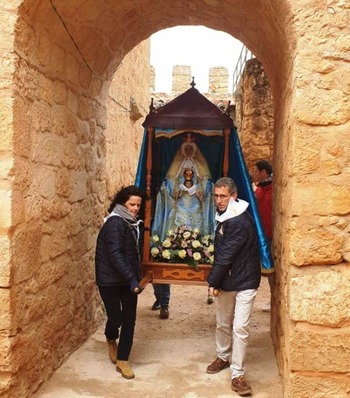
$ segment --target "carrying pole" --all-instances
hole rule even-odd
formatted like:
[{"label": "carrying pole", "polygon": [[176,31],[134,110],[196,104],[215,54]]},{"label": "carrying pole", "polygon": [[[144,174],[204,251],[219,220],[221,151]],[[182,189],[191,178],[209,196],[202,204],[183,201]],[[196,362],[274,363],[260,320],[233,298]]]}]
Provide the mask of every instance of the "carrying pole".
[{"label": "carrying pole", "polygon": [[223,176],[226,177],[228,176],[229,166],[229,142],[230,130],[229,128],[225,128],[223,133],[224,137],[224,151],[223,170]]},{"label": "carrying pole", "polygon": [[152,205],[151,188],[152,178],[151,174],[152,170],[152,143],[153,139],[154,131],[153,127],[147,127],[148,139],[147,151],[146,176],[146,189],[145,212],[145,221],[144,219],[145,225],[144,241],[143,250],[143,260],[148,262],[150,257],[150,247],[151,211]]}]

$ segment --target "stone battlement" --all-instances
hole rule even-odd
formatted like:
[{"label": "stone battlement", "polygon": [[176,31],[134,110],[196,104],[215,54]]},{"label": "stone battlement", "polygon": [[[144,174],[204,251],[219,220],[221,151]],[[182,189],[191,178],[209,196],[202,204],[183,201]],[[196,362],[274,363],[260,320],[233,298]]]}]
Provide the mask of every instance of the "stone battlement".
[{"label": "stone battlement", "polygon": [[[172,79],[172,89],[171,93],[159,92],[155,92],[155,79],[156,77],[155,68],[151,65],[150,75],[150,95],[154,100],[154,107],[162,106],[162,105],[170,101],[190,88],[192,77],[191,67],[187,65],[178,65],[173,66]],[[223,110],[227,110],[226,109],[230,100],[232,105],[234,102],[233,94],[228,92],[228,80],[229,82],[228,68],[219,66],[217,67],[211,67],[209,70],[209,93],[201,93]]]}]

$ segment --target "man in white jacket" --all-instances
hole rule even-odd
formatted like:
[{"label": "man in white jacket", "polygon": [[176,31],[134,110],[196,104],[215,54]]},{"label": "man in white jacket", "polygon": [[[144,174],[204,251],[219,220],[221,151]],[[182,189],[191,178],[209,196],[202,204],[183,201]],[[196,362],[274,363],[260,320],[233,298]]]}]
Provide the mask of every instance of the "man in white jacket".
[{"label": "man in white jacket", "polygon": [[255,224],[247,209],[249,204],[237,197],[237,187],[231,178],[225,177],[219,179],[214,186],[214,193],[217,209],[215,218],[217,223],[215,231],[214,250],[214,262],[213,267],[208,277],[209,290],[214,294],[214,289],[218,289],[220,293],[217,299],[216,328],[216,344],[217,358],[207,368],[207,373],[217,373],[226,368],[230,367],[231,373],[231,389],[242,396],[251,395],[252,390],[245,379],[245,358],[249,335],[249,326],[253,305],[261,279],[258,240]]}]

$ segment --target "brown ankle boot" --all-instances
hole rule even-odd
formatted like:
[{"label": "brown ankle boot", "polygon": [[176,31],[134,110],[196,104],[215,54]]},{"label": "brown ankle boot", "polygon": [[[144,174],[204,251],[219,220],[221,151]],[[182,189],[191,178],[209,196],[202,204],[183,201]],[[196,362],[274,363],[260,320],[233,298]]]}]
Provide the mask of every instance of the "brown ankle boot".
[{"label": "brown ankle boot", "polygon": [[116,364],[117,360],[117,345],[116,340],[111,340],[107,339],[108,349],[109,356],[112,363]]},{"label": "brown ankle boot", "polygon": [[129,379],[133,379],[135,376],[134,372],[132,370],[129,365],[128,361],[125,361],[117,360],[116,370],[120,373],[121,373],[124,378]]}]

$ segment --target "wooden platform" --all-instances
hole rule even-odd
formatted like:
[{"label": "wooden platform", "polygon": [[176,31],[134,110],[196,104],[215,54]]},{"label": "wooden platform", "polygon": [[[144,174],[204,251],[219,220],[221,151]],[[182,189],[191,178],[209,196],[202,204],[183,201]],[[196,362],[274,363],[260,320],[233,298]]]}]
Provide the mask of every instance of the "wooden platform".
[{"label": "wooden platform", "polygon": [[152,283],[169,284],[194,285],[207,285],[207,277],[212,267],[210,264],[199,264],[196,270],[190,268],[187,264],[177,263],[151,262],[143,262],[143,273],[144,277],[143,280],[146,284],[152,282]]}]

